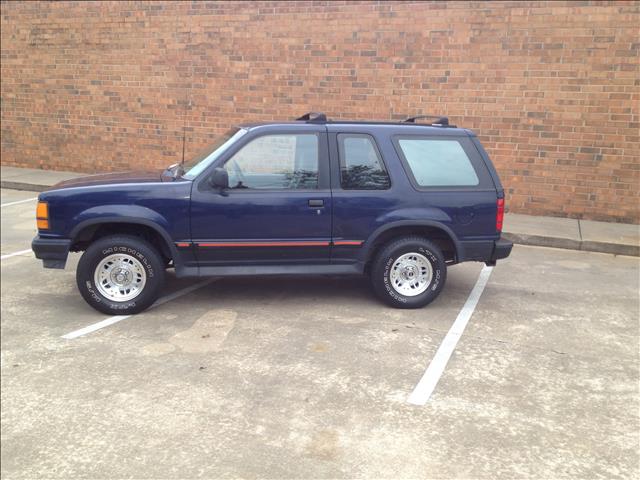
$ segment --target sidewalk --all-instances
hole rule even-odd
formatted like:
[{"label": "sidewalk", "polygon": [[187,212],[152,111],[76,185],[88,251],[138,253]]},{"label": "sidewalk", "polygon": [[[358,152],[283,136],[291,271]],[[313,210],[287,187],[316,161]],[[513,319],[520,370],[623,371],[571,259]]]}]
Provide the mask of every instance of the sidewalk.
[{"label": "sidewalk", "polygon": [[[640,225],[635,225],[549,217],[530,216],[521,214],[507,213],[505,217],[503,236],[517,244],[531,245],[608,253],[622,255],[640,256]],[[5,188],[34,191],[41,191],[61,181],[84,175],[79,173],[32,169],[3,166],[0,169],[0,187]]]},{"label": "sidewalk", "polygon": [[0,174],[1,188],[13,189],[40,192],[59,182],[84,175],[76,172],[65,172],[4,166],[0,166]]}]

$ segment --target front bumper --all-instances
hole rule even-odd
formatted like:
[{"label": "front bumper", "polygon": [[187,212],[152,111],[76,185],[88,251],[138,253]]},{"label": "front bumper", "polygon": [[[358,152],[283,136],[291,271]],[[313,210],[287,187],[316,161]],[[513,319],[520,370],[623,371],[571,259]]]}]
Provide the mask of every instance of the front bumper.
[{"label": "front bumper", "polygon": [[43,260],[43,264],[44,268],[64,269],[71,244],[71,240],[67,239],[61,239],[43,238],[38,235],[32,240],[32,249],[34,252],[36,258]]}]

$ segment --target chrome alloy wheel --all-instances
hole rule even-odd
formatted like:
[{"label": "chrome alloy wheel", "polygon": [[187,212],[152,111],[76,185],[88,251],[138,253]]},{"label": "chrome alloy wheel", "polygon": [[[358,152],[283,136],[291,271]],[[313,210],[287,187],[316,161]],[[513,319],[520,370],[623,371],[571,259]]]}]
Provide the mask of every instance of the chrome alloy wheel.
[{"label": "chrome alloy wheel", "polygon": [[139,260],[130,255],[124,254],[115,254],[107,256],[97,265],[94,275],[94,283],[101,294],[105,297],[116,302],[124,302],[132,299],[138,296],[142,291],[146,283],[146,270]]},{"label": "chrome alloy wheel", "polygon": [[396,259],[389,273],[391,285],[396,292],[404,296],[411,297],[419,295],[425,291],[431,283],[433,276],[433,269],[431,264],[427,258],[421,254],[412,252],[404,254]]}]

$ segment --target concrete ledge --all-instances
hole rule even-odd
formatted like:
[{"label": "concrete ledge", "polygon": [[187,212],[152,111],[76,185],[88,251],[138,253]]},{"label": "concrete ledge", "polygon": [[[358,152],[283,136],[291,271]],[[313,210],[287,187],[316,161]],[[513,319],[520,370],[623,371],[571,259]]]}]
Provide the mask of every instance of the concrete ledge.
[{"label": "concrete ledge", "polygon": [[502,236],[516,244],[539,246],[577,250],[581,250],[581,240],[576,240],[552,236],[532,235],[520,233],[503,232]]},{"label": "concrete ledge", "polygon": [[583,241],[581,245],[580,250],[605,253],[609,253],[619,255],[636,256],[640,256],[640,246],[636,245],[629,245],[614,243],[587,241]]},{"label": "concrete ledge", "polygon": [[49,185],[40,185],[29,183],[18,182],[7,180],[8,181],[2,180],[0,183],[0,188],[4,188],[18,190],[26,191],[41,192],[45,190],[51,186]]},{"label": "concrete ledge", "polygon": [[503,232],[502,236],[516,244],[557,248],[575,250],[579,250],[619,255],[636,256],[640,256],[640,246],[636,245],[629,245],[614,243],[591,241],[581,241],[549,236],[530,235],[518,233]]},{"label": "concrete ledge", "polygon": [[540,246],[634,256],[640,256],[640,225],[622,224],[550,217],[540,217],[509,213],[505,217],[503,236],[516,244]]},{"label": "concrete ledge", "polygon": [[86,175],[81,173],[46,170],[1,166],[0,169],[0,187],[21,190],[40,192],[60,182],[81,176]]},{"label": "concrete ledge", "polygon": [[614,224],[603,222],[580,220],[580,227],[584,251],[585,250],[614,253],[625,255],[640,256],[640,225],[618,224]]}]

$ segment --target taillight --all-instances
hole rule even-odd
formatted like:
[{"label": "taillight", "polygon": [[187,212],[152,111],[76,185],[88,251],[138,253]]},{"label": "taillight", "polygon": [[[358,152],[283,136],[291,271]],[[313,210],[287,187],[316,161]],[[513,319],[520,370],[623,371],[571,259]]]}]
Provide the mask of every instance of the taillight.
[{"label": "taillight", "polygon": [[503,197],[496,200],[498,201],[497,202],[496,227],[497,232],[501,232],[503,227],[504,213],[504,209],[505,205]]},{"label": "taillight", "polygon": [[36,216],[37,224],[37,228],[41,230],[45,230],[49,229],[49,220],[48,203],[40,201],[37,205]]}]

